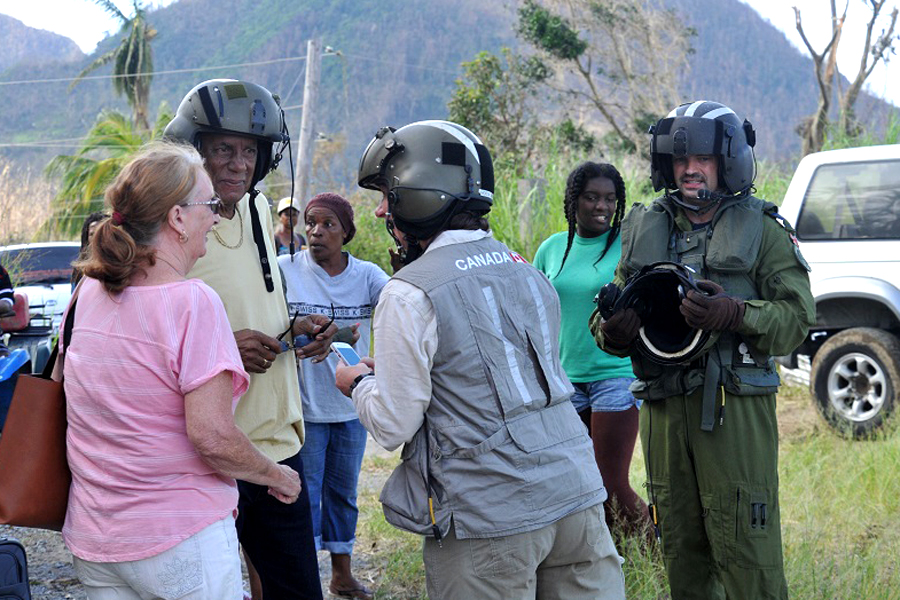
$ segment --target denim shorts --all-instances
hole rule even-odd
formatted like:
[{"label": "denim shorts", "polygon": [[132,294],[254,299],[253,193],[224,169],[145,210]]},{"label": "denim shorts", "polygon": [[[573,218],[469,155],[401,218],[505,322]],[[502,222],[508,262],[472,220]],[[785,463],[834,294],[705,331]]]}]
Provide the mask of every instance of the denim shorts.
[{"label": "denim shorts", "polygon": [[634,406],[639,409],[643,401],[635,398],[631,393],[629,387],[634,380],[633,378],[614,378],[591,382],[573,383],[576,392],[570,397],[576,411],[580,412],[590,406],[592,412],[618,412],[627,410]]}]

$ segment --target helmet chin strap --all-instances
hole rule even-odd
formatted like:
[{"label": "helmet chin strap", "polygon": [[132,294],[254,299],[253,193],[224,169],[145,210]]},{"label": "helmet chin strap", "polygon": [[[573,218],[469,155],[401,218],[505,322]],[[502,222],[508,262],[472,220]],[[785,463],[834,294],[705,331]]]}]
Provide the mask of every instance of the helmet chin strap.
[{"label": "helmet chin strap", "polygon": [[407,243],[406,251],[401,251],[401,260],[404,265],[408,265],[417,259],[424,253],[424,249],[420,245],[415,237],[404,233],[404,238]]},{"label": "helmet chin strap", "polygon": [[424,253],[424,249],[420,245],[417,238],[411,234],[403,233],[404,241],[406,245],[405,247],[394,231],[394,222],[389,213],[385,219],[386,228],[389,234],[394,241],[403,264],[408,265],[418,258]]},{"label": "helmet chin strap", "polygon": [[683,208],[699,215],[704,215],[717,206],[721,201],[738,196],[737,194],[733,195],[724,195],[717,192],[704,189],[698,190],[698,200],[707,202],[705,205],[701,206],[688,203],[680,192],[666,194],[674,203]]}]

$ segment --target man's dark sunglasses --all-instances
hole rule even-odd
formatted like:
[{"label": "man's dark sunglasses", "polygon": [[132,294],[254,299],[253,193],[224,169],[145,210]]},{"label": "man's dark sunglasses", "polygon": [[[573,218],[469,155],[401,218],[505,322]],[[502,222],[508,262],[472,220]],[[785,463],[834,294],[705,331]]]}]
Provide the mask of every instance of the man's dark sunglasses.
[{"label": "man's dark sunglasses", "polygon": [[282,348],[282,352],[292,348],[301,348],[311,343],[316,339],[317,335],[328,329],[335,319],[335,312],[333,303],[330,305],[331,313],[330,321],[317,329],[313,334],[309,335],[305,334],[301,334],[293,338],[290,344],[284,340],[285,336],[292,332],[294,324],[299,315],[299,310],[295,312],[290,322],[289,327],[276,338],[281,342]]}]

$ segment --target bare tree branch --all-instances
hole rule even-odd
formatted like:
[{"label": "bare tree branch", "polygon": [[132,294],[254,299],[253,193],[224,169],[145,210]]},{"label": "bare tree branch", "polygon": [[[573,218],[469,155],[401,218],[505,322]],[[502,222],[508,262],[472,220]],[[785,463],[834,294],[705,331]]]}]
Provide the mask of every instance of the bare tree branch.
[{"label": "bare tree branch", "polygon": [[890,14],[888,26],[873,40],[873,32],[887,0],[867,0],[866,4],[870,6],[872,12],[866,27],[866,36],[861,55],[858,72],[848,88],[839,98],[840,114],[840,128],[847,135],[854,136],[859,133],[860,127],[856,120],[854,107],[866,81],[878,64],[887,62],[897,38],[894,34],[899,10],[895,7]]},{"label": "bare tree branch", "polygon": [[800,10],[794,6],[796,28],[813,61],[819,96],[816,111],[800,124],[797,131],[802,137],[804,154],[820,150],[824,144],[835,85],[838,89],[839,122],[840,130],[851,137],[857,135],[860,129],[854,115],[854,105],[867,79],[879,62],[886,63],[894,51],[894,45],[897,40],[895,31],[898,14],[897,7],[891,13],[888,24],[877,37],[873,34],[887,0],[864,0],[871,11],[866,27],[866,34],[858,71],[846,91],[842,90],[842,79],[837,67],[838,50],[849,8],[849,0],[845,2],[844,8],[839,17],[835,0],[830,0],[831,11],[831,38],[821,53],[817,52],[810,42],[803,27]]}]

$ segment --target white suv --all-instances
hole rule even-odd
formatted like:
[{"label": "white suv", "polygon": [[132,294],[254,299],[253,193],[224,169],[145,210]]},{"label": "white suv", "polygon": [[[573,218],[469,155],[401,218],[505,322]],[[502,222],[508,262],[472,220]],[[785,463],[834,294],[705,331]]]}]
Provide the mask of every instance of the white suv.
[{"label": "white suv", "polygon": [[900,220],[900,144],[827,151],[809,155],[801,161],[793,177],[779,212],[796,227],[801,251],[811,267],[810,280],[816,304],[817,321],[804,343],[782,363],[796,368],[798,355],[807,355],[811,359],[810,386],[820,412],[827,422],[843,434],[857,438],[867,437],[882,425],[894,410],[900,393]]}]

